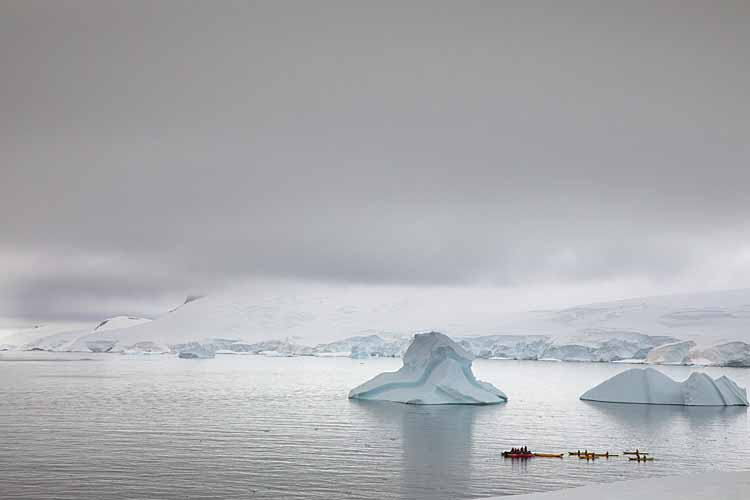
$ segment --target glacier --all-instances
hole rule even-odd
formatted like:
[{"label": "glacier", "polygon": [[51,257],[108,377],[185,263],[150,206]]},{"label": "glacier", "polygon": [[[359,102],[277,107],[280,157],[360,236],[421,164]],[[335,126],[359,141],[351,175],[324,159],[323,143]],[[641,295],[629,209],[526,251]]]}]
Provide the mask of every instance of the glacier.
[{"label": "glacier", "polygon": [[704,373],[694,372],[684,382],[678,382],[666,375],[652,368],[632,368],[612,377],[584,393],[579,399],[590,401],[618,403],[653,404],[695,406],[748,406],[747,391],[725,376],[714,379]]},{"label": "glacier", "polygon": [[215,357],[215,350],[212,345],[205,345],[198,343],[190,343],[192,344],[182,345],[177,347],[178,357],[184,359],[209,359]]},{"label": "glacier", "polygon": [[475,314],[463,306],[454,309],[430,307],[426,300],[408,295],[365,294],[358,290],[305,290],[296,288],[274,290],[275,295],[260,289],[253,291],[241,290],[206,296],[190,296],[179,306],[151,321],[131,316],[119,316],[92,324],[63,323],[7,328],[0,332],[0,348],[14,350],[90,351],[101,350],[116,353],[177,353],[180,346],[196,342],[222,352],[363,358],[378,357],[402,357],[415,331],[437,330],[448,334],[475,357],[495,359],[544,360],[750,367],[750,289],[638,298],[557,309],[508,314],[483,307],[481,314]]},{"label": "glacier", "polygon": [[324,344],[319,344],[313,348],[313,354],[324,356],[333,356],[340,354],[357,359],[373,357],[402,357],[411,341],[409,338],[397,338],[387,339],[377,335],[369,335],[367,336],[359,336],[349,337],[342,340]]},{"label": "glacier", "polygon": [[351,390],[348,398],[367,400],[381,400],[412,404],[494,404],[506,402],[508,398],[503,392],[487,382],[477,381],[471,369],[473,356],[446,335],[436,332],[416,334],[403,358],[403,366],[396,372],[383,373]]}]

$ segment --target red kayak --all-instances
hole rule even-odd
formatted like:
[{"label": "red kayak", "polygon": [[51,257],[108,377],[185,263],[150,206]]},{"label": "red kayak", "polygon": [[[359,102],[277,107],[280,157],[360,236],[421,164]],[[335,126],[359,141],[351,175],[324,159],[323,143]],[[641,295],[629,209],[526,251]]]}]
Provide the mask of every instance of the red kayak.
[{"label": "red kayak", "polygon": [[532,458],[534,457],[533,453],[515,453],[503,452],[503,456],[506,458]]}]

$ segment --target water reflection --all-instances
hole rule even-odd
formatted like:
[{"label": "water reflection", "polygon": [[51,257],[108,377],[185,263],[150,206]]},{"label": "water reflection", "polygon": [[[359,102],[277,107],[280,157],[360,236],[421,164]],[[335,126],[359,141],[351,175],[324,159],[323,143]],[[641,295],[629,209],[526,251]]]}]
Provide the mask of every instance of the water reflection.
[{"label": "water reflection", "polygon": [[733,446],[728,442],[727,429],[740,427],[747,416],[747,407],[721,406],[702,407],[694,406],[631,404],[585,402],[589,408],[620,428],[618,433],[625,437],[629,442],[628,446],[633,447],[643,446],[646,442],[653,451],[658,450],[663,455],[674,455],[674,459],[685,461],[684,451],[676,451]]},{"label": "water reflection", "polygon": [[488,407],[478,407],[462,405],[407,405],[396,403],[369,401],[351,401],[379,422],[398,422],[401,442],[400,493],[403,498],[426,499],[460,494],[470,488],[472,469],[473,433],[478,412],[493,410]]},{"label": "water reflection", "polygon": [[[512,396],[508,404],[483,407],[409,406],[395,403],[348,401],[347,390],[382,371],[396,369],[396,360],[369,360],[363,363],[347,359],[236,357],[193,363],[174,358],[146,359],[91,354],[97,363],[0,363],[0,497],[30,500],[126,500],[136,498],[195,498],[321,500],[467,499],[574,487],[588,483],[684,474],[707,469],[742,470],[750,463],[750,421],[744,408],[669,407],[586,403],[577,399],[592,381],[613,375],[620,367],[594,363],[477,362],[478,377],[497,383]],[[656,462],[634,464],[622,457],[592,462],[576,459],[504,461],[499,450],[520,445],[556,453],[580,447],[616,452],[636,447],[654,454]],[[750,369],[730,374],[742,386],[750,385]],[[706,450],[731,450],[712,454],[707,461]],[[98,374],[97,379],[78,377]],[[675,378],[687,378],[675,370]]]},{"label": "water reflection", "polygon": [[612,419],[621,425],[629,427],[641,428],[645,426],[655,429],[671,425],[678,421],[684,421],[697,430],[709,426],[714,426],[718,422],[730,425],[734,419],[747,417],[747,407],[741,406],[691,406],[669,405],[611,403],[583,401],[588,407]]}]

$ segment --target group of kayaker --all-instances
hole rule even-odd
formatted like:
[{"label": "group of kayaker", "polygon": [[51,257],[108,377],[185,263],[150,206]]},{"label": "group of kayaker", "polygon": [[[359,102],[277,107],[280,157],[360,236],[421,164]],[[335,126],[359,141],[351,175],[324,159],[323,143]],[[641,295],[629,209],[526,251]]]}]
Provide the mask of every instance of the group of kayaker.
[{"label": "group of kayaker", "polygon": [[511,448],[510,452],[507,453],[509,454],[517,454],[524,455],[531,454],[531,453],[526,446],[524,446],[520,448]]},{"label": "group of kayaker", "polygon": [[[514,447],[507,451],[502,451],[501,456],[508,458],[517,458],[524,459],[533,457],[554,458],[563,458],[564,453],[535,453],[531,451],[525,446],[521,447]],[[592,460],[599,458],[604,458],[617,457],[621,455],[611,453],[608,451],[601,453],[589,452],[587,449],[583,451],[580,450],[568,452],[568,455],[575,456],[581,459]],[[652,461],[655,459],[647,453],[637,449],[634,451],[628,451],[622,452],[631,461]]]}]

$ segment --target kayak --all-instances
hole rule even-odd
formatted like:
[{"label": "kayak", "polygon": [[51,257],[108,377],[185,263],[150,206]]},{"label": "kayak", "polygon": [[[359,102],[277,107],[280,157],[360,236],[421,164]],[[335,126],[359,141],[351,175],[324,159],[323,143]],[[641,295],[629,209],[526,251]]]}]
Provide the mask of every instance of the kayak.
[{"label": "kayak", "polygon": [[575,451],[568,451],[568,455],[583,457],[618,457],[621,455],[616,455],[613,453],[608,452],[606,453],[595,453],[592,451],[587,453]]},{"label": "kayak", "polygon": [[541,453],[535,453],[533,454],[535,457],[552,458],[563,458],[564,454]]},{"label": "kayak", "polygon": [[628,457],[630,461],[653,461],[654,459],[654,457]]},{"label": "kayak", "polygon": [[515,453],[503,452],[503,456],[506,458],[533,458],[535,455],[531,453],[524,454],[522,453]]},{"label": "kayak", "polygon": [[622,453],[625,455],[647,455],[650,453],[645,452],[625,451]]}]

